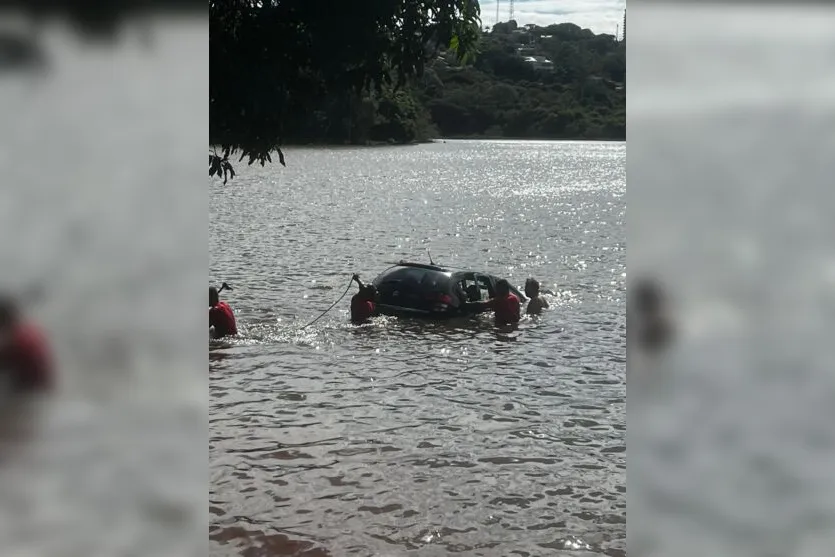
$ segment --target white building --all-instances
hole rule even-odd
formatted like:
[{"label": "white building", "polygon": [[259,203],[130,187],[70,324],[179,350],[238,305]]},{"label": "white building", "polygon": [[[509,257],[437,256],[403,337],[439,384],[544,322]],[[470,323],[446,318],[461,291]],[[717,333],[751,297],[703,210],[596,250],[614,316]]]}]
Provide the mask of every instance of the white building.
[{"label": "white building", "polygon": [[553,70],[553,62],[549,60],[543,56],[527,56],[523,58],[525,62],[531,64],[534,69],[539,70]]}]

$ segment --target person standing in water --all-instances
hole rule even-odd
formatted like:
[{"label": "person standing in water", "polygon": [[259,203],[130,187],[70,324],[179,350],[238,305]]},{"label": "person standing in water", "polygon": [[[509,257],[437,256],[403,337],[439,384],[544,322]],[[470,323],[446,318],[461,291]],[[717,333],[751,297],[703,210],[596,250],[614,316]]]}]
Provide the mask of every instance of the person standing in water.
[{"label": "person standing in water", "polygon": [[375,311],[376,288],[372,284],[367,285],[363,284],[360,279],[358,274],[354,274],[352,278],[359,285],[359,292],[352,297],[350,309],[351,313],[351,321],[355,323],[363,323],[372,317]]},{"label": "person standing in water", "polygon": [[547,301],[540,293],[540,284],[535,278],[527,278],[525,285],[525,294],[529,299],[526,313],[530,315],[538,315],[545,309],[549,308],[549,305]]},{"label": "person standing in water", "polygon": [[652,281],[641,278],[633,288],[627,299],[627,345],[633,345],[649,354],[655,355],[667,348],[675,333],[672,322],[668,313],[665,297],[659,285]]},{"label": "person standing in water", "polygon": [[467,308],[480,312],[492,310],[494,313],[496,323],[502,325],[507,324],[518,323],[520,319],[520,301],[518,297],[511,292],[509,282],[505,279],[499,279],[496,284],[496,296],[487,301],[470,303],[466,304]]},{"label": "person standing in water", "polygon": [[213,339],[217,339],[238,334],[235,316],[230,306],[225,302],[219,301],[219,290],[215,287],[209,287],[209,301],[210,305],[209,318],[210,333]]},{"label": "person standing in water", "polygon": [[10,386],[16,392],[35,392],[50,390],[54,384],[54,373],[52,357],[44,335],[37,326],[23,318],[16,303],[10,298],[3,296],[0,300],[0,373],[10,380]]}]

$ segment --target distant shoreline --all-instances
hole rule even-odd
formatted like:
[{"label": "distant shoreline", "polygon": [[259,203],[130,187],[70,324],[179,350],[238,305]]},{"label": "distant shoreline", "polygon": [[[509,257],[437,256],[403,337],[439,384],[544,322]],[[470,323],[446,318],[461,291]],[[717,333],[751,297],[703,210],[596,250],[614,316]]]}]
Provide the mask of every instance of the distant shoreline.
[{"label": "distant shoreline", "polygon": [[477,141],[481,140],[488,141],[499,141],[503,140],[512,141],[537,141],[560,142],[626,142],[626,139],[596,138],[561,138],[539,137],[520,137],[498,136],[449,136],[430,140],[430,142],[434,142],[450,140],[468,140]]},{"label": "distant shoreline", "polygon": [[[354,149],[415,146],[450,141],[521,141],[563,143],[572,142],[609,143],[626,143],[626,139],[553,138],[490,136],[454,136],[450,137],[440,137],[420,141],[404,142],[368,142],[355,144],[330,142],[290,142],[283,144],[280,148],[335,148]],[[217,154],[222,155],[219,146]]]}]

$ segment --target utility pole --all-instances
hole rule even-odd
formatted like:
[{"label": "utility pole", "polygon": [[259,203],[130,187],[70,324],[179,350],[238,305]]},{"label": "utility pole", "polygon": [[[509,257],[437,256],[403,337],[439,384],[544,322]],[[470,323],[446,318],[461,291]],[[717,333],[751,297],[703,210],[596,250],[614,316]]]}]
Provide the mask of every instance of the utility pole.
[{"label": "utility pole", "polygon": [[509,20],[509,21],[514,20],[514,0],[510,0]]},{"label": "utility pole", "polygon": [[623,37],[622,39],[624,43],[626,39],[626,9],[624,9],[623,24]]}]

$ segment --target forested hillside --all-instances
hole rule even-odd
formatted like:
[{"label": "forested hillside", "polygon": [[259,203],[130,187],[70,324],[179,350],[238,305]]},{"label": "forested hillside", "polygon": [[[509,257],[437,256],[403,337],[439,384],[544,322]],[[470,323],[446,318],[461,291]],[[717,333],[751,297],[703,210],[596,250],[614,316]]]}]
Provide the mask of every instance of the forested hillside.
[{"label": "forested hillside", "polygon": [[439,137],[541,138],[625,140],[625,44],[611,35],[598,35],[569,23],[540,27],[531,25],[520,28],[511,20],[483,33],[477,55],[466,64],[450,53],[442,53],[428,65],[423,76],[398,91],[389,87],[379,94],[350,94],[343,92],[329,95],[313,110],[289,115],[285,138],[292,143],[409,143]]}]

